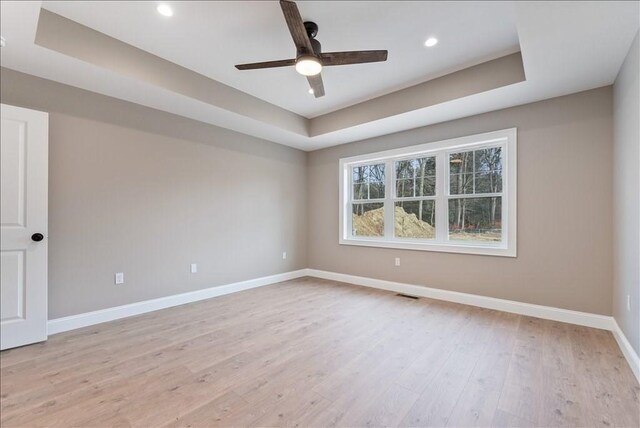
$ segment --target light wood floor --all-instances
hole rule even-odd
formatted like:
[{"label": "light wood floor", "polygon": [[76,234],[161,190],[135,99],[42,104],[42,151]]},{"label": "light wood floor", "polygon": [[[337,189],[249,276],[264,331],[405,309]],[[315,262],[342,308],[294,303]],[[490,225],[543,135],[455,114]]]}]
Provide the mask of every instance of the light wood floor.
[{"label": "light wood floor", "polygon": [[143,427],[206,426],[573,426],[639,427],[639,386],[609,332],[427,299],[411,300],[388,292],[308,278],[256,289],[53,336],[47,343],[1,352],[1,426],[136,426]]}]

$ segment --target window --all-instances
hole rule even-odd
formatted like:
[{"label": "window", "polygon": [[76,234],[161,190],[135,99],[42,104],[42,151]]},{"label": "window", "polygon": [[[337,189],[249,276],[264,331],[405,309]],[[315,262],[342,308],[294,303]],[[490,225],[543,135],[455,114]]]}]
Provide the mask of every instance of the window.
[{"label": "window", "polygon": [[340,244],[508,256],[516,256],[516,129],[505,130],[355,157],[340,159]]},{"label": "window", "polygon": [[383,208],[385,196],[385,164],[372,164],[370,165],[357,166],[352,168],[352,213],[354,219],[352,232],[353,236],[384,236],[384,225],[383,220],[378,214]]}]

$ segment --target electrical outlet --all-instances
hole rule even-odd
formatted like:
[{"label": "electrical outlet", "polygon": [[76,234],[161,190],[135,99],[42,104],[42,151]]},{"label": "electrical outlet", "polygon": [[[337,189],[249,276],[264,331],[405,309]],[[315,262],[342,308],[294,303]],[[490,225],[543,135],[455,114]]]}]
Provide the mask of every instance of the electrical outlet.
[{"label": "electrical outlet", "polygon": [[121,273],[115,273],[115,281],[114,281],[116,285],[119,285],[124,283],[124,273],[120,272]]},{"label": "electrical outlet", "polygon": [[627,296],[627,311],[631,311],[631,301],[629,293]]},{"label": "electrical outlet", "polygon": [[400,258],[396,257],[395,260],[395,264],[396,268],[398,266],[400,266]]},{"label": "electrical outlet", "polygon": [[198,268],[197,264],[193,263],[190,265],[190,269],[191,273],[196,273],[198,272]]},{"label": "electrical outlet", "polygon": [[282,258],[284,261],[287,257],[287,254],[288,253],[284,252],[282,254]]}]

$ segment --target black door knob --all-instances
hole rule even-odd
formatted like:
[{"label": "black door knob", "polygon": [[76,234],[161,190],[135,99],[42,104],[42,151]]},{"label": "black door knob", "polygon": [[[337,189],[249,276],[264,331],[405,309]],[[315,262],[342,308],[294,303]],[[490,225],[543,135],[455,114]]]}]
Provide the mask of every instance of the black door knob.
[{"label": "black door knob", "polygon": [[36,242],[39,242],[43,240],[44,239],[44,235],[40,233],[34,233],[31,237],[32,240]]}]

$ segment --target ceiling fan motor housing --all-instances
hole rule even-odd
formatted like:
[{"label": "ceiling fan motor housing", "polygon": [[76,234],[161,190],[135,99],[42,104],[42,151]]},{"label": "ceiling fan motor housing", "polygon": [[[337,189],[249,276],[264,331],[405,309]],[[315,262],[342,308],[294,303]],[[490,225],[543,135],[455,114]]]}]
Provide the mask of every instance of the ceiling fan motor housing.
[{"label": "ceiling fan motor housing", "polygon": [[318,26],[315,22],[307,21],[303,23],[313,49],[312,54],[319,56],[321,52],[321,44],[316,38],[318,31]]},{"label": "ceiling fan motor housing", "polygon": [[315,55],[320,55],[321,51],[321,44],[318,40],[314,39],[311,39],[310,41]]},{"label": "ceiling fan motor housing", "polygon": [[309,21],[307,21],[303,23],[308,36],[310,39],[314,39],[316,36],[318,32],[318,26],[315,22]]},{"label": "ceiling fan motor housing", "polygon": [[318,40],[314,39],[310,39],[311,45],[313,49],[313,52],[307,52],[307,49],[298,49],[296,57],[297,57],[309,55],[320,56],[321,52],[321,44]]}]

